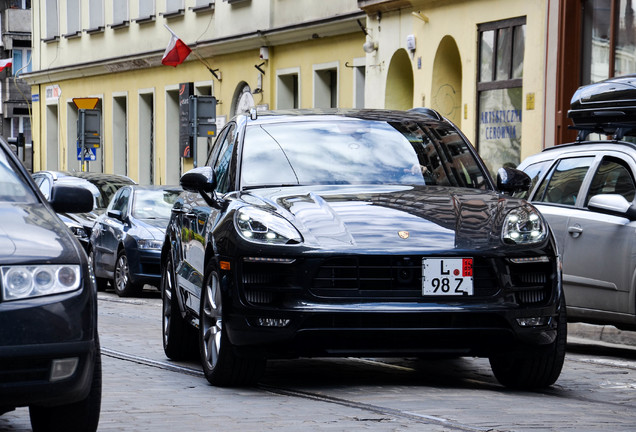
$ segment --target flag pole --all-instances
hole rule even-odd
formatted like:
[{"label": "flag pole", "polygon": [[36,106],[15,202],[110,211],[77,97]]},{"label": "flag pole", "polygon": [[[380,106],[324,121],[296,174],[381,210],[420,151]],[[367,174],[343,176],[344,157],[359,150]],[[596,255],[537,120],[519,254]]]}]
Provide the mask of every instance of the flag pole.
[{"label": "flag pole", "polygon": [[[193,52],[197,58],[215,78],[219,81],[221,81],[219,76],[217,74],[218,69],[212,69],[198,53],[195,48],[190,51]],[[168,25],[164,23],[164,25],[168,30],[175,38],[180,39],[176,34]]]}]

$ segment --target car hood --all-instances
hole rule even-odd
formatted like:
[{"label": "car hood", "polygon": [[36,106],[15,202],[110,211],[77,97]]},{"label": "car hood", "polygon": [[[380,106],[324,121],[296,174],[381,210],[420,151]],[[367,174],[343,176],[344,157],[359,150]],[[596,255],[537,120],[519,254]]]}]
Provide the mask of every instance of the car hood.
[{"label": "car hood", "polygon": [[152,239],[159,240],[163,241],[165,234],[166,228],[168,224],[169,219],[159,218],[153,219],[135,219],[135,225],[137,230],[136,235],[142,238]]},{"label": "car hood", "polygon": [[56,215],[42,204],[0,204],[0,251],[0,264],[53,263],[77,263],[79,251],[74,239],[66,227]]},{"label": "car hood", "polygon": [[411,250],[420,252],[476,250],[494,250],[506,248],[501,239],[502,224],[507,212],[513,208],[528,204],[524,201],[503,196],[491,191],[429,186],[367,186],[363,188],[347,186],[337,186],[329,188],[305,188],[300,194],[297,188],[263,189],[242,194],[241,200],[253,205],[261,206],[270,211],[277,211],[291,221],[302,234],[306,245],[329,249],[349,249],[362,248],[368,251]]},{"label": "car hood", "polygon": [[84,213],[61,213],[59,217],[64,217],[71,221],[72,221],[83,227],[89,228],[93,227],[98,217],[105,212],[105,209],[94,209],[93,211]]}]

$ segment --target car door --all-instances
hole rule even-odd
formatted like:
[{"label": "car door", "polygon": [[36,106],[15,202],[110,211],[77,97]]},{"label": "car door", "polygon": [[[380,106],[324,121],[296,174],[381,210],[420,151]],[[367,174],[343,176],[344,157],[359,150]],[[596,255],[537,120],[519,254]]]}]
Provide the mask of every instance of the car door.
[{"label": "car door", "polygon": [[532,201],[546,218],[557,241],[559,252],[563,255],[567,235],[569,218],[576,210],[576,202],[587,174],[595,159],[595,155],[590,154],[573,157],[565,157],[556,161],[543,179],[531,198]]},{"label": "car door", "polygon": [[[219,211],[209,206],[198,193],[188,193],[180,210],[182,216],[181,233],[182,261],[177,267],[177,277],[179,285],[192,294],[193,298],[188,295],[189,302],[188,306],[198,313],[198,304],[193,300],[200,298],[204,275],[205,265],[205,230],[207,225],[216,219]],[[213,148],[207,164],[214,167],[216,173],[217,187],[216,191],[220,196],[231,190],[232,162],[236,140],[236,125],[232,122],[222,131]]]},{"label": "car door", "polygon": [[583,197],[582,207],[572,212],[568,221],[563,251],[564,285],[570,306],[585,309],[615,313],[628,313],[633,307],[633,301],[630,297],[634,281],[635,269],[635,255],[634,242],[636,223],[624,217],[604,214],[589,209],[587,205],[591,197],[598,194],[620,194],[630,202],[634,201],[636,190],[634,181],[635,167],[634,162],[620,153],[607,153],[595,160],[591,180]]},{"label": "car door", "polygon": [[[110,272],[113,271],[117,254],[119,242],[128,225],[124,222],[128,216],[130,198],[132,193],[130,187],[125,187],[117,191],[104,215],[98,219],[99,226],[95,227],[100,231],[95,235],[96,241],[96,246],[95,257],[97,263],[102,266]],[[120,218],[108,216],[111,211],[119,212]]]}]

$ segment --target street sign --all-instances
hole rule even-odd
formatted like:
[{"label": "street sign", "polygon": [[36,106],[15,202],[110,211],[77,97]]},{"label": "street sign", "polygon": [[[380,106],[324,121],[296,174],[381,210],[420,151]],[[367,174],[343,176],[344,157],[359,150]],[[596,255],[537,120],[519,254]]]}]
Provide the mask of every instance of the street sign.
[{"label": "street sign", "polygon": [[96,161],[97,156],[96,152],[96,148],[92,147],[88,147],[84,148],[83,156],[84,156],[82,159],[82,147],[78,146],[77,149],[77,160],[82,161]]},{"label": "street sign", "polygon": [[99,98],[93,97],[94,98],[90,98],[86,97],[88,98],[74,98],[72,99],[74,103],[78,109],[87,109],[91,110],[96,108]]}]

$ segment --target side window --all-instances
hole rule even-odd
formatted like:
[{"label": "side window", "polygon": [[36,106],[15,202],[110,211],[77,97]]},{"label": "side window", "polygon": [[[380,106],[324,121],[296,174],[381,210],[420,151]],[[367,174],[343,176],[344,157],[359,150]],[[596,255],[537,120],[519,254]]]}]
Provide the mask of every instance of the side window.
[{"label": "side window", "polygon": [[536,194],[535,201],[574,206],[576,202],[581,186],[586,174],[594,160],[593,156],[588,157],[570,158],[560,160],[550,174],[545,178]]},{"label": "side window", "polygon": [[230,169],[229,169],[235,142],[236,140],[236,128],[233,124],[228,130],[221,145],[216,162],[214,166],[217,180],[217,191],[220,193],[225,193],[229,191],[230,186],[229,177]]},{"label": "side window", "polygon": [[215,157],[218,153],[219,146],[223,143],[230,127],[226,127],[228,128],[222,130],[218,136],[209,152],[208,158],[206,164],[208,166],[213,166],[215,159]]},{"label": "side window", "polygon": [[585,201],[586,206],[592,196],[600,194],[618,194],[623,196],[626,200],[630,202],[634,200],[636,189],[635,183],[628,165],[619,159],[607,157],[603,159],[596,172],[592,180],[589,191]]},{"label": "side window", "polygon": [[529,195],[533,190],[539,179],[542,175],[545,170],[550,166],[551,161],[543,161],[530,165],[524,169],[524,172],[531,178],[531,182],[528,191],[524,191],[515,193],[514,196],[518,198],[527,199]]},{"label": "side window", "polygon": [[118,191],[112,201],[111,206],[111,210],[116,210],[121,211],[122,215],[126,215],[127,213],[128,202],[128,198],[130,194],[130,188],[123,188]]}]

